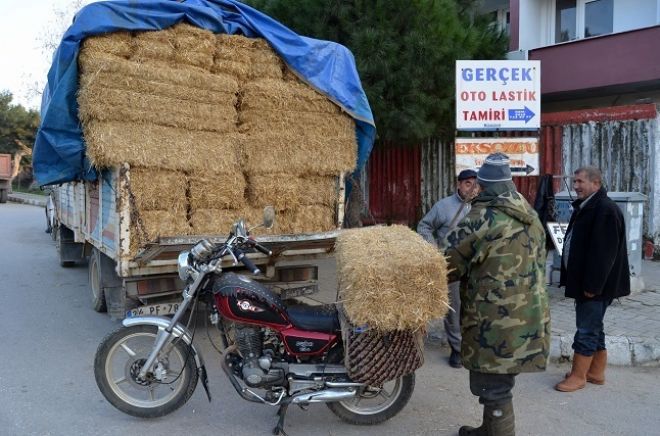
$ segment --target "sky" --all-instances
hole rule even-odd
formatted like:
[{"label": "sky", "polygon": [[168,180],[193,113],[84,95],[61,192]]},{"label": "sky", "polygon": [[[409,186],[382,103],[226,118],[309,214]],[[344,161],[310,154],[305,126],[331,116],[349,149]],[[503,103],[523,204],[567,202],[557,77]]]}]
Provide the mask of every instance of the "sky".
[{"label": "sky", "polygon": [[47,34],[58,33],[64,27],[63,19],[58,18],[58,12],[68,12],[66,22],[70,22],[73,15],[72,6],[77,3],[87,4],[93,1],[61,0],[0,0],[0,78],[0,91],[9,90],[14,95],[13,103],[36,109],[40,106],[40,95],[30,95],[30,91],[41,90],[44,86],[51,59],[52,53],[43,49],[43,41]]}]

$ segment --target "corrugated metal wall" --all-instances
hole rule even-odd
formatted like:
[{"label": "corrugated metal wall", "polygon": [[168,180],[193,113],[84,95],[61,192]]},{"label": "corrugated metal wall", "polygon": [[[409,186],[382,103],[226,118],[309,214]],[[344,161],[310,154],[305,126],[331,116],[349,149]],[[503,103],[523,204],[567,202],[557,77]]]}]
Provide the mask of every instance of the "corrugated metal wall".
[{"label": "corrugated metal wall", "polygon": [[410,225],[417,221],[420,214],[421,194],[420,182],[421,150],[421,146],[405,146],[382,143],[373,148],[367,167],[369,192],[368,193],[368,201],[371,214],[377,223],[398,223]]},{"label": "corrugated metal wall", "polygon": [[431,208],[439,199],[451,194],[455,189],[455,161],[454,156],[453,143],[448,142],[444,142],[438,139],[430,139],[421,146],[421,209],[422,215],[427,213]]}]

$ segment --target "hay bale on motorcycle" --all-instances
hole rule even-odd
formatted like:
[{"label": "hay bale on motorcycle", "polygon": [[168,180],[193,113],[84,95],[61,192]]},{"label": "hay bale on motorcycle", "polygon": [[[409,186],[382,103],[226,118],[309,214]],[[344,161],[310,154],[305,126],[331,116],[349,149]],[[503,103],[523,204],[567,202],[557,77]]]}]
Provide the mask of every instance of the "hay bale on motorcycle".
[{"label": "hay bale on motorcycle", "polygon": [[405,226],[396,225],[388,227],[373,227],[342,231],[337,240],[336,247],[337,266],[340,297],[349,321],[356,326],[363,326],[383,332],[424,329],[428,321],[445,316],[448,307],[446,262],[444,256],[417,234]]}]

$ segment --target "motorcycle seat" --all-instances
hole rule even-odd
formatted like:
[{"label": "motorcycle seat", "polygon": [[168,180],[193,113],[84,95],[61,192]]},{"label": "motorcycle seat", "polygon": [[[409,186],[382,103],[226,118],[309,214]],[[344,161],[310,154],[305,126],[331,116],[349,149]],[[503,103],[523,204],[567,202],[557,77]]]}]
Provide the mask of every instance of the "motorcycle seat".
[{"label": "motorcycle seat", "polygon": [[340,330],[340,326],[336,307],[332,304],[325,305],[313,306],[302,304],[299,304],[287,307],[287,313],[292,324],[301,330],[328,333],[334,333]]}]

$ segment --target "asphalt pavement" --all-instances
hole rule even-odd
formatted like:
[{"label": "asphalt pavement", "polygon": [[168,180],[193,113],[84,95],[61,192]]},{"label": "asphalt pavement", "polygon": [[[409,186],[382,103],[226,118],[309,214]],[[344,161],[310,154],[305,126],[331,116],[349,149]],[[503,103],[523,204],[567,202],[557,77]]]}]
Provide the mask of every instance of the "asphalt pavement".
[{"label": "asphalt pavement", "polygon": [[[120,324],[92,310],[85,263],[66,269],[59,266],[53,241],[45,231],[45,220],[41,208],[10,203],[0,205],[0,324],[3,337],[0,358],[0,435],[53,436],[173,434],[254,436],[269,434],[276,421],[275,408],[246,402],[239,398],[221,372],[219,355],[213,350],[204,330],[198,330],[196,340],[209,372],[213,402],[208,403],[201,386],[181,409],[165,417],[149,420],[130,417],[113,408],[101,395],[94,381],[93,361],[98,342]],[[562,376],[569,365],[552,363],[545,373],[520,375],[514,390],[518,434],[539,436],[563,434],[588,436],[657,434],[660,397],[657,392],[658,369],[635,367],[609,367],[605,386],[589,385],[586,389],[570,394],[555,392],[552,387]],[[482,412],[476,400],[469,392],[467,371],[446,365],[447,349],[431,342],[427,347],[425,365],[418,371],[415,391],[409,404],[397,417],[377,427],[357,427],[342,422],[322,405],[313,405],[306,411],[291,407],[285,429],[290,436],[313,435],[455,435],[461,424],[477,424]]]}]

